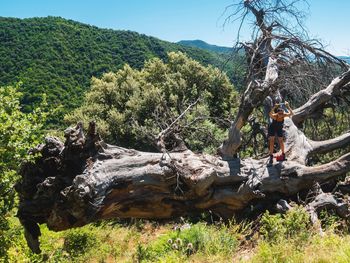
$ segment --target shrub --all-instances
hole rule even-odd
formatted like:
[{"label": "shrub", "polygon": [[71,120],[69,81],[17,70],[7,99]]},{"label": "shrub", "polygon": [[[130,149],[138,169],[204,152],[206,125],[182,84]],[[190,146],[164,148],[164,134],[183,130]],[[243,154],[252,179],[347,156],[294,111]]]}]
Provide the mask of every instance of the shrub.
[{"label": "shrub", "polygon": [[226,75],[212,66],[205,67],[196,61],[189,58],[182,53],[170,52],[168,56],[168,64],[157,58],[148,61],[142,70],[133,69],[127,65],[115,73],[106,73],[99,79],[93,77],[91,90],[86,94],[83,105],[64,118],[71,124],[82,120],[86,126],[91,119],[96,120],[99,131],[104,139],[111,143],[115,143],[121,146],[136,148],[142,150],[155,150],[153,143],[154,137],[167,127],[192,104],[197,101],[197,104],[187,111],[183,118],[177,122],[176,131],[185,141],[192,150],[198,150],[213,151],[224,138],[229,123],[227,121],[237,107],[238,94],[230,83]]},{"label": "shrub", "polygon": [[15,196],[14,185],[18,177],[18,171],[21,162],[32,159],[27,153],[30,148],[36,146],[42,138],[43,126],[47,114],[42,112],[39,107],[32,113],[23,114],[20,104],[20,99],[22,95],[18,90],[19,86],[14,87],[9,86],[7,87],[0,87],[0,258],[8,259],[7,251],[12,240],[11,231],[8,221],[11,211],[15,205]]},{"label": "shrub", "polygon": [[77,256],[85,253],[94,246],[97,240],[93,234],[87,231],[82,232],[81,230],[72,230],[67,233],[64,238],[64,244],[63,249],[67,251],[70,255],[75,256]]},{"label": "shrub", "polygon": [[280,241],[284,239],[293,238],[298,238],[298,240],[306,240],[310,233],[310,221],[309,216],[305,210],[301,207],[296,207],[287,212],[285,215],[278,214],[274,215],[270,215],[268,211],[262,216],[261,220],[261,224],[260,233],[267,241],[272,242],[276,242]]}]

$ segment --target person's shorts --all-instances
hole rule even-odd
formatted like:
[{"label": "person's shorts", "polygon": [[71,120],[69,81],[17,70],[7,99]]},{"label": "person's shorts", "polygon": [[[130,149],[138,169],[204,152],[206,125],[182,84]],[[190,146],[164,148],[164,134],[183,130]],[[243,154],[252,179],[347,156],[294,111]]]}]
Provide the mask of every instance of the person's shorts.
[{"label": "person's shorts", "polygon": [[269,138],[271,136],[283,137],[283,127],[281,126],[277,126],[277,127],[273,125],[269,125],[268,130],[268,134]]}]

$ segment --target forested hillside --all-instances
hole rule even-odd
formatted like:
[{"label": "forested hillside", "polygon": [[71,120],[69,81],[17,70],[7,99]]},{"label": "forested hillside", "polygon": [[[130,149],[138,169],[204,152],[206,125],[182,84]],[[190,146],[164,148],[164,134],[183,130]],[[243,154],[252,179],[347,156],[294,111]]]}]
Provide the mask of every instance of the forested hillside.
[{"label": "forested hillside", "polygon": [[42,93],[46,93],[49,104],[52,108],[62,105],[61,111],[48,118],[55,123],[59,122],[64,113],[80,104],[83,93],[90,85],[90,80],[92,76],[100,77],[103,73],[118,70],[126,63],[139,70],[143,65],[145,60],[155,57],[165,59],[168,51],[181,51],[205,65],[211,64],[223,69],[232,67],[232,63],[228,63],[216,53],[163,41],[156,38],[129,31],[122,31],[107,29],[103,29],[58,17],[41,18],[20,19],[14,18],[0,18],[0,86],[9,85],[21,81],[22,83],[21,90],[24,94],[22,102],[26,111],[32,109],[34,104],[39,102]]}]

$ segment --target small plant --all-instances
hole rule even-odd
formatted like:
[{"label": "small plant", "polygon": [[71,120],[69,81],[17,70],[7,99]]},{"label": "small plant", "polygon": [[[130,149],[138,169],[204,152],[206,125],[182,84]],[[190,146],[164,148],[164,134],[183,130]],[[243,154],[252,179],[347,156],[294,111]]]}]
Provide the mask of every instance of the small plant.
[{"label": "small plant", "polygon": [[286,233],[287,237],[293,237],[297,236],[305,238],[309,235],[310,220],[309,216],[303,207],[295,207],[295,208],[287,212],[284,217],[284,224],[286,228]]},{"label": "small plant", "polygon": [[73,256],[77,256],[85,253],[94,246],[97,240],[96,239],[92,233],[79,231],[78,230],[75,230],[68,232],[69,233],[65,236],[63,248],[66,251],[71,255]]},{"label": "small plant", "polygon": [[134,257],[137,263],[139,263],[143,261],[148,259],[150,256],[148,249],[144,247],[139,243],[137,246],[136,251],[135,257]]},{"label": "small plant", "polygon": [[341,228],[342,223],[342,219],[332,211],[324,210],[323,209],[320,213],[319,218],[321,222],[322,228],[328,229],[332,229],[332,230]]},{"label": "small plant", "polygon": [[304,240],[308,237],[310,233],[309,229],[310,227],[310,223],[309,216],[306,212],[302,207],[296,207],[289,211],[284,215],[278,214],[272,215],[267,211],[261,219],[261,224],[260,233],[267,241],[272,242],[277,242],[287,238],[294,238],[298,237],[299,239]]},{"label": "small plant", "polygon": [[267,241],[274,242],[281,238],[283,238],[285,235],[286,230],[284,226],[283,225],[283,220],[281,214],[271,215],[270,214],[268,210],[267,212],[265,212],[261,219],[261,224],[260,233]]}]

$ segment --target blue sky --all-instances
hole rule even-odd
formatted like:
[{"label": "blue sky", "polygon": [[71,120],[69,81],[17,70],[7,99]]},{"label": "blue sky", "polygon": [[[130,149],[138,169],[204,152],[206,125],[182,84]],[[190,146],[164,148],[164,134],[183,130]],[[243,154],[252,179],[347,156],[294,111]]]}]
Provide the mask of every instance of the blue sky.
[{"label": "blue sky", "polygon": [[[30,17],[60,16],[100,27],[135,31],[173,42],[191,39],[200,39],[212,44],[232,46],[235,36],[237,25],[228,23],[224,28],[222,26],[226,15],[222,15],[226,6],[231,4],[234,0],[0,0],[0,16],[25,18]],[[329,45],[327,49],[337,55],[350,55],[350,36],[349,32],[350,18],[350,0],[310,0],[310,15],[305,23],[312,35],[323,40],[325,44]]]}]

